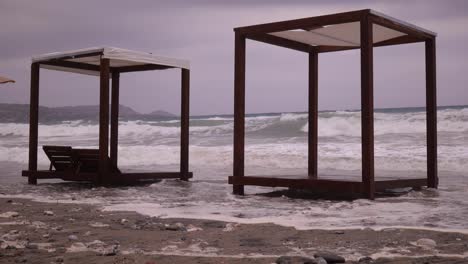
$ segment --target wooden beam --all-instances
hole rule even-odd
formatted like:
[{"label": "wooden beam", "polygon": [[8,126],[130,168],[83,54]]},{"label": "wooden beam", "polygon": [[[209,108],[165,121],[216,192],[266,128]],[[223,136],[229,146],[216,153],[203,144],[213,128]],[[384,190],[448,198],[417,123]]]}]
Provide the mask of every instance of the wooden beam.
[{"label": "wooden beam", "polygon": [[349,50],[358,49],[361,47],[345,46],[327,46],[323,45],[317,47],[317,51],[320,53],[324,53],[340,51],[344,51]]},{"label": "wooden beam", "polygon": [[418,187],[422,187],[427,185],[427,180],[424,178],[420,179],[404,179],[386,180],[382,180],[376,181],[376,191],[384,191],[388,189],[403,188],[414,187],[412,188]]},{"label": "wooden beam", "polygon": [[[373,47],[382,47],[386,46],[395,45],[407,44],[416,43],[424,41],[423,39],[406,35],[402,36],[383,41],[378,42],[373,44]],[[319,53],[323,53],[341,51],[357,49],[361,48],[360,47],[340,46],[318,46],[317,49]]]},{"label": "wooden beam", "polygon": [[[151,179],[177,179],[182,177],[181,173],[179,172],[146,172],[140,173],[136,172],[138,173],[123,173],[116,175],[115,176],[125,180],[132,180],[134,181],[146,179],[146,180]],[[188,171],[184,177],[191,178],[193,177],[193,173]]]},{"label": "wooden beam", "polygon": [[361,119],[362,139],[362,179],[364,187],[364,196],[370,199],[374,199],[375,188],[374,175],[374,121],[373,112],[374,110],[373,101],[373,36],[372,23],[368,16],[364,16],[360,23],[361,51],[361,107],[362,115]]},{"label": "wooden beam", "polygon": [[309,85],[308,90],[308,113],[309,111],[308,120],[308,177],[312,179],[316,179],[317,175],[318,143],[318,53],[314,51],[309,51],[309,66],[308,81]]},{"label": "wooden beam", "polygon": [[111,71],[116,71],[122,73],[131,72],[142,71],[161,70],[172,68],[174,68],[175,67],[161,65],[147,64],[143,65],[126,66],[116,67],[112,67]]},{"label": "wooden beam", "polygon": [[[38,139],[38,127],[39,105],[39,85],[40,65],[37,63],[32,63],[31,67],[30,94],[30,101],[29,140],[29,154],[28,171],[37,171]],[[37,184],[37,179],[34,175],[28,176],[28,184]]]},{"label": "wooden beam", "polygon": [[229,184],[240,185],[250,185],[270,187],[287,187],[297,189],[304,189],[320,191],[333,191],[338,192],[361,193],[362,189],[362,182],[342,181],[322,179],[309,179],[305,178],[301,179],[295,178],[277,177],[255,176],[249,176],[239,177],[231,176],[227,179]]},{"label": "wooden beam", "polygon": [[190,102],[190,70],[186,69],[182,69],[181,72],[181,130],[180,163],[180,176],[181,180],[188,181],[189,163],[189,136]]},{"label": "wooden beam", "polygon": [[63,61],[55,60],[53,61],[41,62],[42,65],[47,65],[61,67],[74,69],[78,69],[82,70],[99,72],[101,70],[100,69],[99,65],[95,65],[84,63],[68,61]]},{"label": "wooden beam", "polygon": [[436,72],[436,42],[434,37],[425,41],[426,82],[426,101],[427,123],[427,175],[428,187],[434,188],[438,188],[438,177],[437,154],[437,113]]},{"label": "wooden beam", "polygon": [[108,182],[109,168],[108,159],[109,149],[109,87],[110,63],[109,59],[101,58],[100,67],[100,100],[99,123],[99,175],[98,184],[104,184]]},{"label": "wooden beam", "polygon": [[[25,177],[35,176],[38,179],[60,179],[74,181],[91,181],[97,177],[96,173],[82,173],[77,174],[73,172],[44,170],[36,171],[22,170],[22,176]],[[119,183],[119,180],[131,181],[135,182],[139,180],[156,179],[175,179],[180,178],[180,172],[144,172],[140,173],[114,173],[110,174],[112,180],[111,184],[115,183]],[[193,173],[188,171],[187,177],[192,179]]]},{"label": "wooden beam", "polygon": [[387,40],[381,41],[373,44],[374,47],[380,47],[394,45],[408,44],[413,43],[422,42],[425,40],[418,37],[411,36],[407,35],[403,35],[405,36],[402,36],[394,38]]},{"label": "wooden beam", "polygon": [[61,179],[67,181],[91,181],[96,177],[96,173],[81,173],[77,174],[73,172],[67,171],[54,171],[46,170],[26,171],[22,170],[22,176],[27,177],[33,177],[39,179]]},{"label": "wooden beam", "polygon": [[290,40],[280,37],[268,34],[260,34],[258,35],[254,35],[249,37],[249,39],[278,46],[295,50],[303,52],[309,52],[311,46],[308,45],[303,43],[291,40]]},{"label": "wooden beam", "polygon": [[255,25],[244,27],[235,28],[234,31],[243,35],[250,38],[252,35],[298,29],[306,28],[310,28],[328,25],[336,24],[359,21],[363,14],[367,14],[371,11],[368,9],[364,9],[366,10],[361,10],[342,13],[325,15],[321,16],[306,18],[285,21],[277,22]]},{"label": "wooden beam", "polygon": [[[245,76],[246,38],[236,31],[235,36],[235,47],[234,90],[234,150],[233,157],[234,155],[233,169],[233,177],[242,178],[244,175],[244,162],[245,140]],[[233,185],[233,194],[244,195],[244,185]]]},{"label": "wooden beam", "polygon": [[112,72],[112,83],[111,106],[110,139],[110,160],[113,167],[118,168],[118,137],[119,115],[119,93],[120,73],[116,72]]},{"label": "wooden beam", "polygon": [[374,14],[370,13],[372,14],[369,14],[369,19],[374,23],[400,32],[405,33],[413,37],[422,38],[424,39],[433,38],[434,36],[418,29],[414,27],[411,27],[395,20],[392,20],[385,17]]}]

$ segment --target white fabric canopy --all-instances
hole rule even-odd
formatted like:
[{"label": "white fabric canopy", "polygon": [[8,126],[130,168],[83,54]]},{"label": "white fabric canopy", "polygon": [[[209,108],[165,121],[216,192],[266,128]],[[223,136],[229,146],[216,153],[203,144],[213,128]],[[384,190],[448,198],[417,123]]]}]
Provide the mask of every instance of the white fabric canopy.
[{"label": "white fabric canopy", "polygon": [[[60,59],[66,61],[83,63],[91,65],[100,65],[100,61],[101,55],[96,55],[96,53],[102,53],[102,58],[106,58],[110,60],[110,67],[117,67],[144,65],[151,64],[177,68],[190,69],[190,65],[189,61],[154,55],[150,53],[141,52],[111,47],[94,47],[96,48],[91,48],[76,50],[61,52],[55,52],[33,57],[32,62],[44,62],[55,59]],[[76,69],[57,66],[45,65],[41,65],[42,68],[86,74],[93,75],[100,75],[97,72],[80,69]],[[90,56],[85,56],[86,54],[90,54]]]},{"label": "white fabric canopy", "polygon": [[[269,33],[272,35],[314,46],[345,46],[356,47],[360,46],[360,22],[352,22],[348,23],[338,24],[322,27],[308,31],[304,30],[294,30]],[[406,35],[405,33],[375,24],[373,24],[373,42],[375,43]]]}]

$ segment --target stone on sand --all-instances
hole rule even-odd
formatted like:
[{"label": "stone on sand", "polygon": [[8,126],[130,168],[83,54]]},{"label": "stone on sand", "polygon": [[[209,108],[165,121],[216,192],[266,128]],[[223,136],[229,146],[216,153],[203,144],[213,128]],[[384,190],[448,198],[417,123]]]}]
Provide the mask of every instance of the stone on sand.
[{"label": "stone on sand", "polygon": [[373,262],[373,258],[372,258],[368,256],[364,256],[366,257],[361,257],[358,261],[358,263],[371,263]]},{"label": "stone on sand", "polygon": [[45,211],[42,213],[47,216],[54,216],[54,212],[49,210]]},{"label": "stone on sand", "polygon": [[315,259],[301,256],[281,256],[274,262],[277,264],[315,264],[317,263]]},{"label": "stone on sand", "polygon": [[321,257],[327,261],[327,263],[345,263],[345,258],[334,253],[328,252],[319,252],[314,254],[314,257],[317,258]]},{"label": "stone on sand", "polygon": [[170,224],[165,226],[165,230],[174,231],[187,231],[187,228],[181,223],[177,223],[173,224]]},{"label": "stone on sand", "polygon": [[323,258],[321,257],[317,257],[319,258],[315,258],[316,263],[319,264],[328,264],[328,262]]},{"label": "stone on sand", "polygon": [[412,243],[410,244],[412,244],[419,247],[427,249],[434,249],[437,245],[437,244],[434,240],[426,238],[421,238],[423,239],[418,239],[416,242]]},{"label": "stone on sand", "polygon": [[108,227],[110,226],[107,224],[106,224],[99,222],[91,222],[93,223],[89,223],[89,226],[97,228]]},{"label": "stone on sand", "polygon": [[18,217],[19,215],[19,213],[17,212],[11,211],[10,211],[0,214],[0,218],[11,218]]},{"label": "stone on sand", "polygon": [[110,245],[103,242],[99,240],[94,241],[86,244],[87,248],[97,253],[98,255],[103,256],[112,256],[117,254],[119,249],[119,245],[118,243],[110,244]]}]

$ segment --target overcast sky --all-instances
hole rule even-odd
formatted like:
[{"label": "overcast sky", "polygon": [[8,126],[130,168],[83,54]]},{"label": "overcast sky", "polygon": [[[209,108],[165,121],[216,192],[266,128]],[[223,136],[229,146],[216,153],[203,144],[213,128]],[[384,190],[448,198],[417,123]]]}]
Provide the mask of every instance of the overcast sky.
[{"label": "overcast sky", "polygon": [[[0,0],[0,74],[15,79],[17,83],[0,86],[0,103],[29,103],[30,56],[46,53],[99,46],[112,46],[141,51],[145,51],[164,56],[187,59],[191,61],[191,114],[229,114],[233,112],[233,89],[234,27],[369,8],[417,25],[438,33],[437,41],[438,105],[453,105],[468,104],[468,1],[432,1],[428,0],[404,1],[247,1],[84,1],[44,0],[40,1]],[[247,41],[246,112],[302,111],[307,109],[307,55],[299,52],[252,41]],[[420,43],[374,49],[375,107],[423,106],[425,102],[424,44]],[[349,51],[319,55],[319,109],[352,109],[360,107],[360,94],[359,51]],[[180,93],[180,70],[171,70],[124,74],[121,78],[121,103],[141,112],[149,112],[158,109],[179,113]],[[99,82],[97,77],[41,70],[40,104],[48,106],[81,105],[98,104]]]}]

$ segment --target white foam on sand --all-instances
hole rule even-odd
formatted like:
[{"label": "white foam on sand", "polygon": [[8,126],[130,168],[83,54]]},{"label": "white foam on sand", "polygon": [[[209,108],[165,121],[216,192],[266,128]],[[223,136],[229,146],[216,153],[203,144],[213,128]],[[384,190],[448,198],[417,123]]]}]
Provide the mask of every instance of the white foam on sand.
[{"label": "white foam on sand", "polygon": [[[328,230],[334,230],[338,229],[342,230],[359,229],[369,228],[378,231],[391,228],[406,229],[415,229],[442,232],[450,232],[468,234],[468,229],[458,228],[426,227],[418,225],[412,226],[404,226],[392,224],[385,224],[385,222],[392,222],[397,223],[402,216],[401,214],[393,216],[391,220],[391,212],[386,212],[383,216],[381,208],[373,206],[371,201],[367,210],[356,210],[350,213],[345,209],[336,209],[344,211],[334,215],[333,209],[327,208],[332,212],[318,212],[325,209],[310,208],[311,212],[291,211],[287,214],[277,216],[273,215],[269,215],[253,217],[247,217],[231,212],[213,214],[207,206],[166,207],[160,204],[151,203],[125,204],[119,204],[104,206],[101,210],[108,211],[134,211],[141,214],[155,217],[168,218],[178,218],[197,219],[212,220],[244,224],[260,224],[271,223],[288,227],[293,227],[299,230],[309,230],[313,229]],[[402,203],[398,204],[392,203],[392,206],[408,210],[411,204]],[[419,217],[416,217],[411,220],[418,224]],[[311,220],[311,215],[316,215],[316,219]],[[355,224],[351,224],[354,220]],[[421,210],[426,210],[422,207]],[[225,230],[230,232],[230,229]],[[230,224],[234,227],[236,225]]]},{"label": "white foam on sand", "polygon": [[421,254],[416,254],[413,252],[407,247],[396,247],[398,248],[390,247],[384,247],[378,252],[370,255],[371,259],[384,258],[397,258],[401,257],[410,258],[433,257],[436,256],[440,257],[453,258],[464,258],[468,257],[468,251],[458,254],[453,254],[439,253],[435,251],[429,252],[431,253]]},{"label": "white foam on sand", "polygon": [[82,197],[78,200],[74,200],[70,198],[56,197],[49,196],[45,196],[45,194],[0,194],[0,198],[18,199],[22,199],[31,200],[37,202],[51,203],[72,204],[86,204],[93,205],[102,204],[102,201],[96,198],[84,198]]}]

